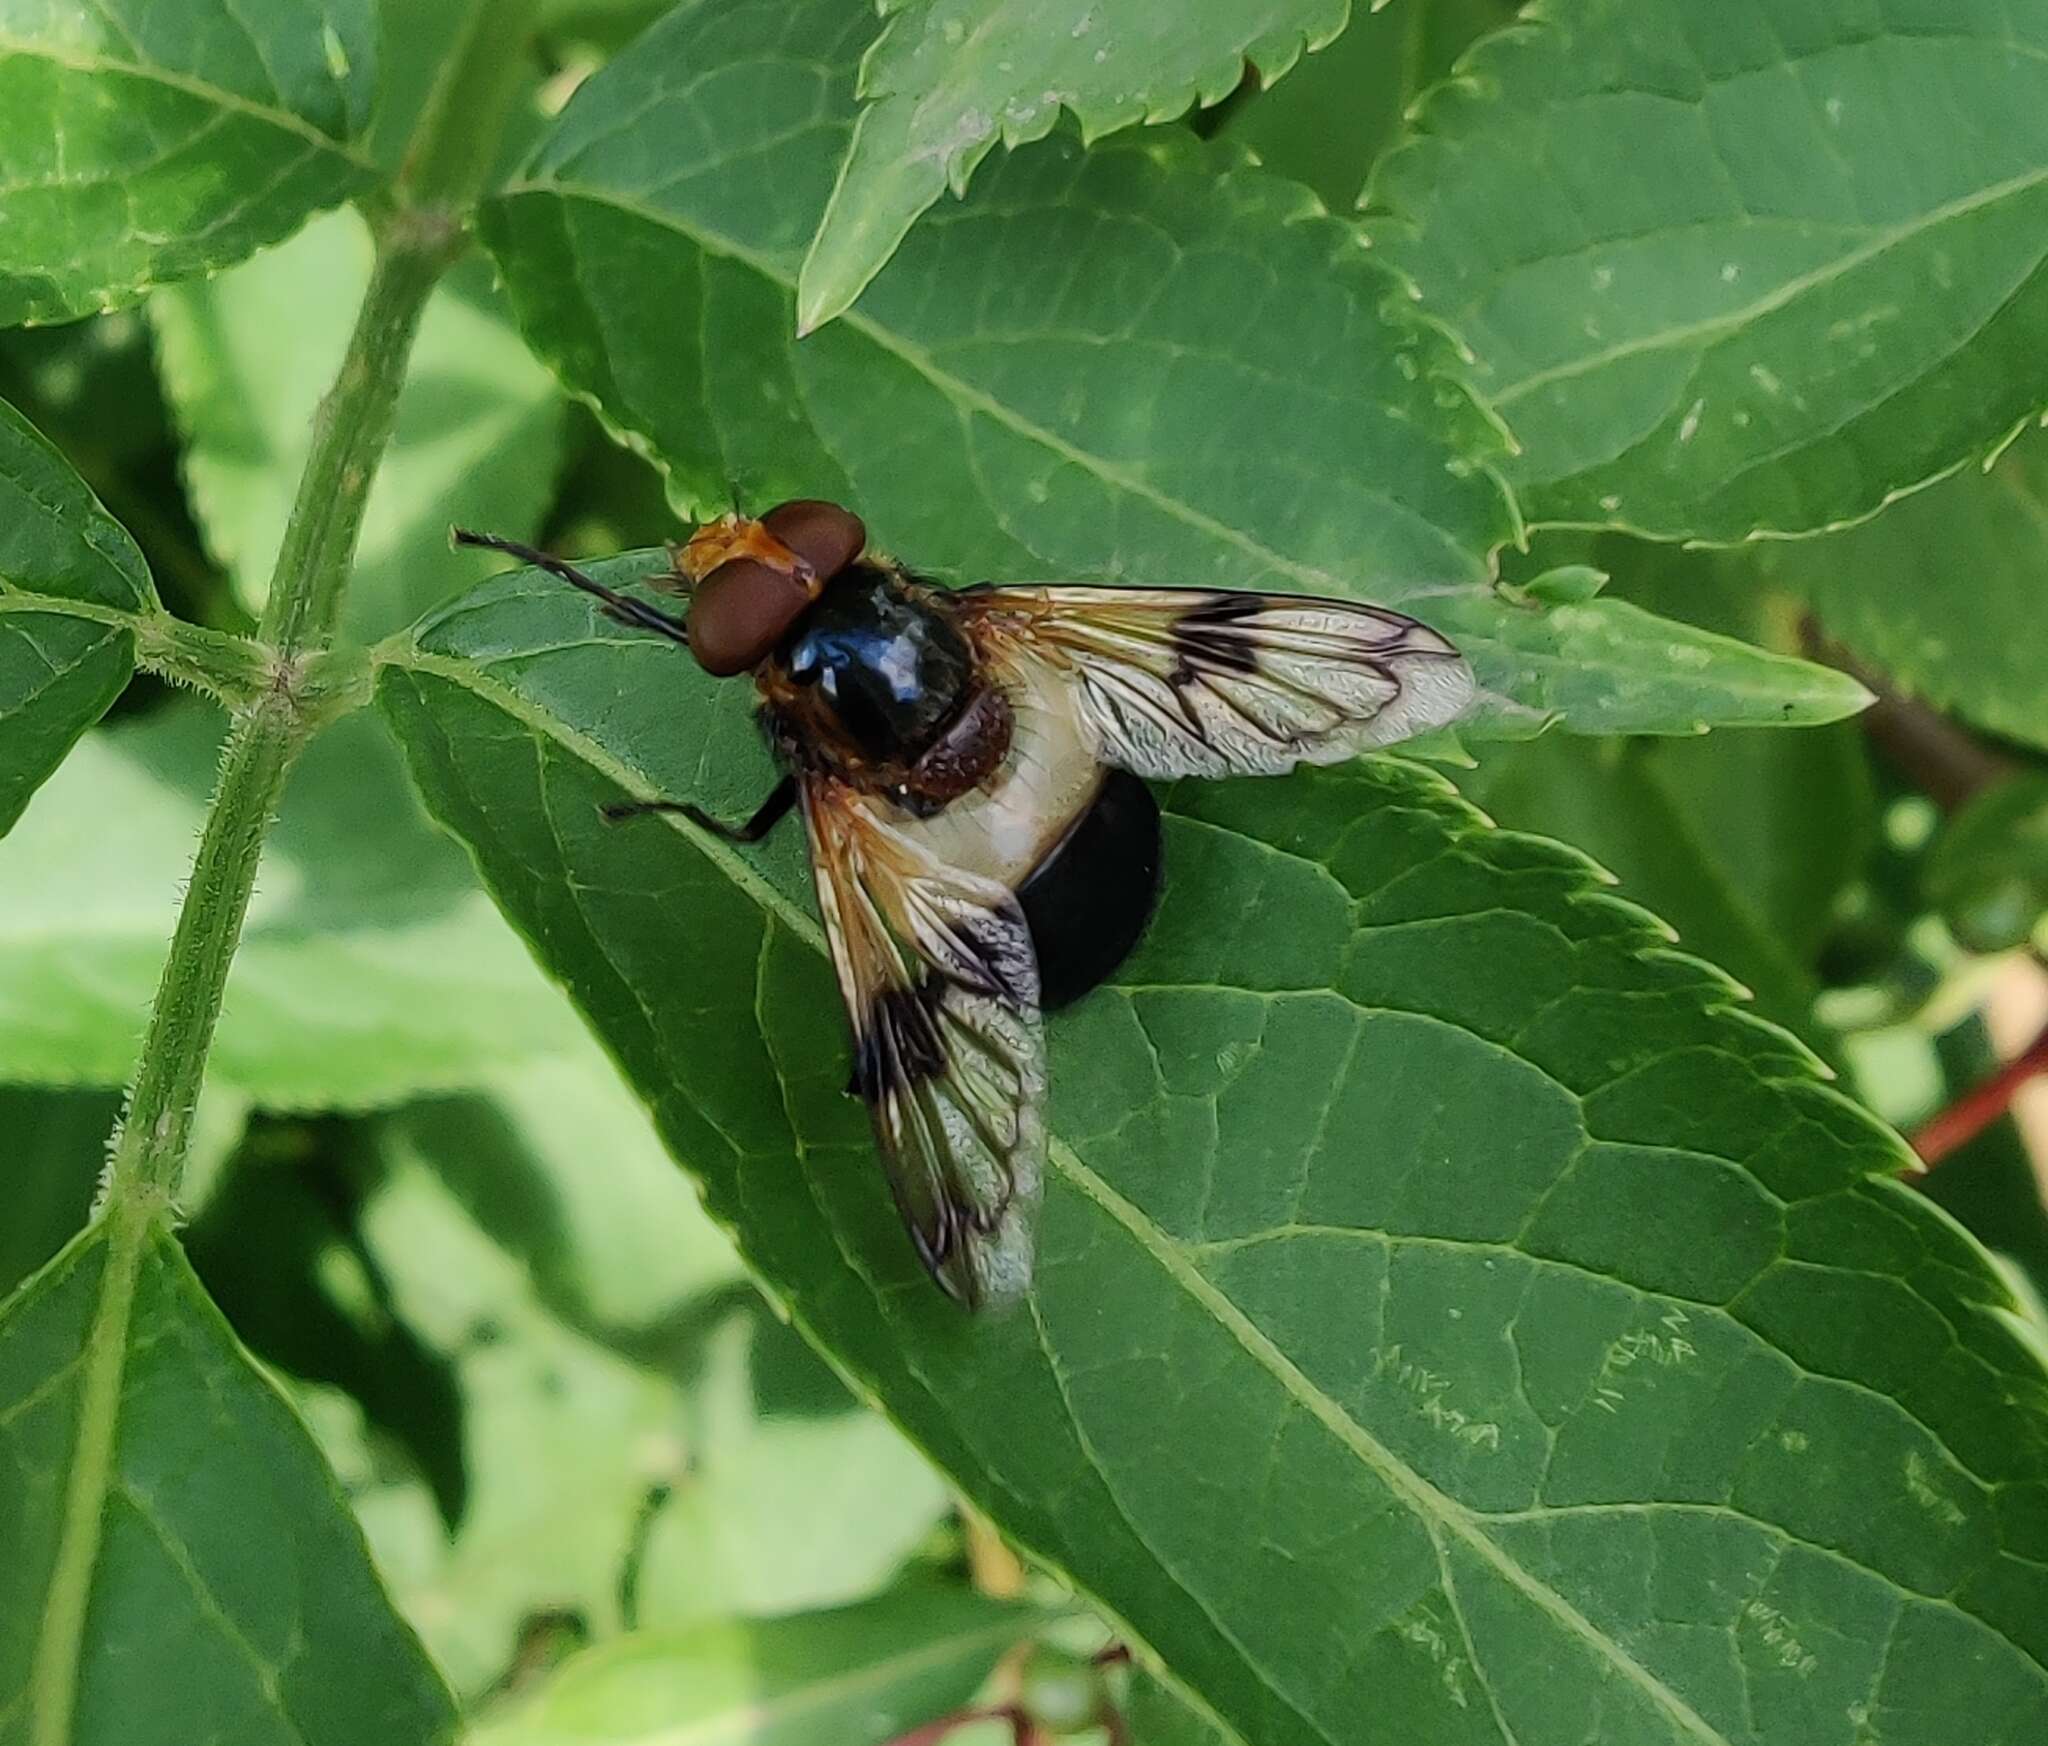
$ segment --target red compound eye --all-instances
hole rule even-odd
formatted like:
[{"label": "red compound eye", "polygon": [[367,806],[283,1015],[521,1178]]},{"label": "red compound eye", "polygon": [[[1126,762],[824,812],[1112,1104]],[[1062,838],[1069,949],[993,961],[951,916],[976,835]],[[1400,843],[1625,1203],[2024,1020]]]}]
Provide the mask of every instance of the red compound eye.
[{"label": "red compound eye", "polygon": [[810,576],[795,575],[767,560],[738,556],[718,565],[693,591],[688,617],[691,650],[707,672],[722,677],[747,671],[767,657],[824,585],[857,557],[865,545],[865,528],[859,517],[844,508],[819,500],[794,500],[769,510],[760,524],[810,568]]},{"label": "red compound eye", "polygon": [[865,526],[859,517],[843,507],[821,500],[792,500],[769,510],[761,519],[764,526],[793,551],[809,562],[820,585],[829,580],[861,554],[866,539]]}]

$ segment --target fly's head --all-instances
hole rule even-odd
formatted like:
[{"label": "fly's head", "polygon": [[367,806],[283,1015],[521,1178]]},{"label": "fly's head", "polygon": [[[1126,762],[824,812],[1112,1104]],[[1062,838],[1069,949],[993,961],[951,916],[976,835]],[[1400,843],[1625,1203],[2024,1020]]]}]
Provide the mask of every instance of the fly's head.
[{"label": "fly's head", "polygon": [[757,520],[730,513],[700,527],[674,555],[675,572],[690,591],[688,622],[691,650],[706,671],[720,678],[752,670],[768,657],[828,583],[859,556],[867,541],[863,522],[849,510],[821,500],[795,500],[776,506]]}]

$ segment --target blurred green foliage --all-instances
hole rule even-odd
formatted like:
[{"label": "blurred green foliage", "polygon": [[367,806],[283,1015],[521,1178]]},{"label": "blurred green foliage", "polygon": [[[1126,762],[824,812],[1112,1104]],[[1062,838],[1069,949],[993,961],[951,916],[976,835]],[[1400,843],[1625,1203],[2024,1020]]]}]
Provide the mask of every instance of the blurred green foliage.
[{"label": "blurred green foliage", "polygon": [[[2011,295],[1984,342],[1937,356],[1931,317],[1913,351],[1912,381],[2000,387],[1958,418],[1840,439],[1839,407],[1783,431],[1796,466],[1688,473],[1690,399],[1623,367],[1530,284],[1575,257],[1519,182],[1522,164],[1576,187],[1610,230],[1644,197],[1598,132],[1560,123],[1684,35],[1621,27],[1609,0],[1550,8],[1589,44],[1569,65],[1497,0],[1393,0],[1284,77],[1237,82],[1239,56],[1270,39],[1320,37],[1342,6],[1191,6],[1196,70],[1064,102],[1086,123],[1175,116],[1090,158],[1071,133],[1007,159],[999,148],[958,208],[936,181],[877,197],[819,298],[845,303],[937,197],[904,247],[912,270],[943,271],[978,222],[1001,234],[1093,173],[1091,220],[1173,235],[1201,255],[1234,226],[1247,262],[1288,286],[1299,403],[1312,419],[1245,402],[1198,451],[1124,422],[1161,365],[1095,334],[1158,296],[1169,313],[1228,306],[1218,284],[1126,283],[1075,233],[1096,307],[1066,306],[1105,405],[1034,403],[910,274],[881,280],[798,364],[788,336],[799,264],[853,113],[852,58],[873,28],[863,13],[830,66],[803,67],[800,121],[707,111],[734,132],[758,125],[758,235],[715,236],[724,163],[678,209],[672,252],[604,229],[637,176],[652,200],[714,135],[633,136],[610,168],[580,158],[575,88],[669,9],[650,0],[549,0],[501,52],[521,58],[502,158],[516,188],[429,305],[372,498],[346,621],[354,642],[386,638],[461,593],[494,566],[443,545],[452,519],[584,554],[659,547],[726,466],[752,494],[856,456],[844,480],[938,568],[1018,566],[1174,496],[1219,507],[1215,526],[1134,537],[1218,574],[1339,537],[1413,587],[1432,541],[1460,566],[1482,670],[1535,726],[1547,708],[1583,732],[1447,747],[1458,788],[1502,826],[1575,846],[1834,1071],[1866,1110],[1911,1130],[1991,1074],[1985,1000],[2040,981],[2048,947],[2048,439],[2010,417],[2048,402],[2013,331],[2039,307],[2047,269],[2007,261],[2043,232],[2037,186],[1980,237]],[[1048,1736],[1106,1739],[1097,1700],[1127,1715],[1136,1746],[1244,1740],[1245,1697],[1226,1722],[1205,1691],[1203,1655],[1231,1658],[1190,1625],[1169,1680],[1094,1665],[1107,1632],[1059,1582],[992,1599],[969,1581],[975,1527],[935,1465],[787,1323],[659,1140],[642,1100],[437,827],[367,712],[324,727],[297,769],[266,849],[169,1238],[142,1263],[158,1317],[113,1420],[115,1473],[101,1594],[151,1672],[93,1682],[67,1740],[423,1738],[459,1708],[479,1741],[874,1746],[974,1702],[1022,1704]],[[113,71],[26,56],[0,67],[0,140],[20,154],[58,123],[93,156],[93,192],[55,205],[27,154],[0,166],[0,396],[15,515],[0,529],[0,584],[148,608],[134,548],[176,620],[245,633],[369,272],[365,221],[480,3],[278,5],[249,58],[215,0],[181,0],[177,39],[141,30]],[[215,770],[224,717],[135,664],[127,630],[17,602],[0,618],[0,1399],[32,1402],[9,1434],[60,1477],[92,1310],[87,1248],[41,1273],[87,1221]],[[2000,1115],[1944,1162],[1929,1193],[2048,1298],[2039,1132]],[[1296,490],[1369,406],[1399,417],[1358,440],[1410,495],[1319,523]],[[65,1500],[55,1479],[8,1501],[22,1536],[0,1607],[39,1618]],[[957,72],[986,123],[953,141],[969,156],[1052,125],[1061,105],[1002,120],[1004,57]],[[215,1584],[248,1665],[217,1669],[188,1640],[177,1552]],[[1460,1623],[1424,1603],[1386,1623],[1462,1708]],[[1995,60],[1957,33],[1956,89],[2048,163]],[[178,182],[144,140],[97,119],[94,77],[113,76],[207,174]],[[1716,721],[1841,715],[1854,689],[1799,662],[1850,659],[1885,702],[1867,722],[1670,735]],[[709,56],[754,27],[790,29],[777,8],[706,1],[666,25]],[[1350,255],[1349,211],[1374,189],[1373,233],[1425,294],[1426,346],[1402,293]],[[0,1629],[0,1741],[21,1738],[32,1636]],[[1732,372],[1773,399],[1778,342],[1722,311]],[[1465,346],[1532,446],[1510,453],[1449,362]],[[304,1587],[278,1599],[231,1529],[304,1555]],[[1745,127],[1784,112],[1779,86],[1706,79]],[[906,358],[990,371],[936,413]],[[1496,544],[1546,514],[1529,551],[1508,550],[1519,605],[1479,580]],[[1632,253],[1654,315],[1698,263]],[[1915,111],[1905,136],[1952,128],[1943,173],[1967,178],[1975,130]],[[1706,553],[1623,530],[1734,538],[1763,530],[1812,536]],[[1070,449],[1130,442],[1108,485],[1069,467]],[[973,418],[1066,420],[1057,440],[993,438]],[[1880,88],[1854,44],[1831,41],[1850,102]],[[1550,373],[1585,368],[1603,385],[1594,402],[1550,401]],[[901,5],[898,40],[929,21],[1020,11]],[[151,1501],[202,1475],[171,1530],[150,1537]],[[943,1458],[973,1440],[937,1412],[919,1439]],[[161,221],[115,222],[123,185]],[[1814,219],[1817,234],[1856,205],[1841,188]],[[1648,171],[1683,182],[1688,141]],[[1015,286],[1031,262],[990,274],[986,299]],[[1026,1664],[1017,1646],[1047,1635],[1066,1647]],[[0,37],[37,9],[0,0]],[[1815,263],[1740,258],[1753,276]]]}]

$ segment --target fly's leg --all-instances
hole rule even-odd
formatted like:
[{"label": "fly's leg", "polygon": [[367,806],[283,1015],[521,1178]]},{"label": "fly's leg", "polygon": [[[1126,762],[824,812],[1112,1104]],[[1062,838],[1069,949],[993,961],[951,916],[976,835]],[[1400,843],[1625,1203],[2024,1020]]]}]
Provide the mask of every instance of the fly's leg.
[{"label": "fly's leg", "polygon": [[794,806],[797,796],[796,778],[785,775],[746,822],[735,827],[713,817],[691,802],[656,800],[609,803],[601,808],[604,818],[613,823],[651,814],[676,813],[723,840],[743,844],[756,843],[767,835]]}]

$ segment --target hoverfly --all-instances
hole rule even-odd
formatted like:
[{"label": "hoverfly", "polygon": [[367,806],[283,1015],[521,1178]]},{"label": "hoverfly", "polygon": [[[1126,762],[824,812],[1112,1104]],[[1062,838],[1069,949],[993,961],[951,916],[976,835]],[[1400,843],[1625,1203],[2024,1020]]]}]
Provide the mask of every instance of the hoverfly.
[{"label": "hoverfly", "polygon": [[456,530],[457,542],[502,550],[599,597],[610,617],[683,643],[712,676],[751,675],[781,779],[747,821],[728,825],[686,802],[652,798],[606,808],[612,818],[671,811],[730,841],[756,842],[794,807],[805,821],[817,901],[853,1037],[851,1090],[866,1101],[896,1202],[922,1263],[946,1293],[970,1307],[1016,1299],[1027,1286],[1046,1146],[1044,1014],[1102,983],[1133,949],[1153,907],[1160,869],[1160,813],[1144,779],[1262,775],[1342,760],[1453,720],[1473,698],[1471,671],[1449,640],[1408,616],[1359,602],[1258,593],[1050,584],[943,589],[868,548],[862,520],[833,503],[799,499],[754,518],[729,513],[697,529],[656,583],[689,597],[679,618],[517,542]]}]

